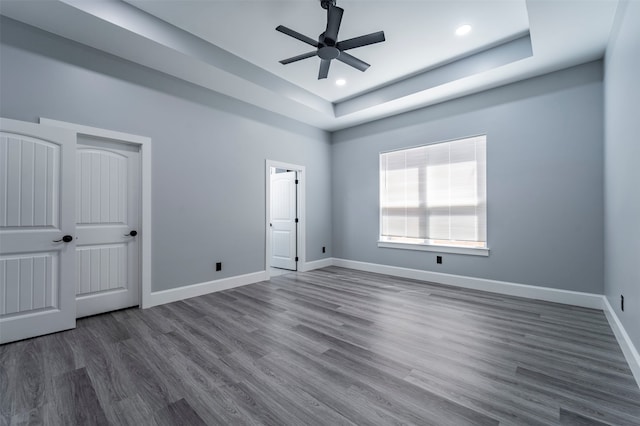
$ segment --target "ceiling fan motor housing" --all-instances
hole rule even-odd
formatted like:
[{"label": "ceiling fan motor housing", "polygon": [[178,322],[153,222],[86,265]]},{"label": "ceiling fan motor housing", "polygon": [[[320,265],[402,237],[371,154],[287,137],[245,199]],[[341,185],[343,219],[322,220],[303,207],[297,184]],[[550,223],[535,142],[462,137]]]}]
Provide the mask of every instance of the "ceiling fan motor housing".
[{"label": "ceiling fan motor housing", "polygon": [[340,50],[337,48],[333,46],[323,46],[318,49],[317,54],[320,58],[326,60],[330,60],[338,58],[340,55]]}]

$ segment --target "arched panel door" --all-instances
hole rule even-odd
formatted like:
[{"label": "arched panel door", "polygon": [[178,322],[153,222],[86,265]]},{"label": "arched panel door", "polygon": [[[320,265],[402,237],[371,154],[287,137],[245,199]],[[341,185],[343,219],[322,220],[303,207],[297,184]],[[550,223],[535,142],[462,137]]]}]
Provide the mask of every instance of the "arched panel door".
[{"label": "arched panel door", "polygon": [[273,173],[270,175],[271,183],[270,223],[271,233],[271,261],[270,266],[283,269],[293,270],[297,270],[297,199],[296,178],[297,176],[295,171],[284,171],[279,173]]},{"label": "arched panel door", "polygon": [[76,223],[77,235],[76,288],[77,318],[139,305],[140,297],[139,244],[140,176],[140,156],[138,147],[78,134],[78,144],[76,156]]},{"label": "arched panel door", "polygon": [[0,118],[0,344],[55,332],[75,327],[76,311],[74,288],[75,278],[75,161],[76,135],[74,131]]}]

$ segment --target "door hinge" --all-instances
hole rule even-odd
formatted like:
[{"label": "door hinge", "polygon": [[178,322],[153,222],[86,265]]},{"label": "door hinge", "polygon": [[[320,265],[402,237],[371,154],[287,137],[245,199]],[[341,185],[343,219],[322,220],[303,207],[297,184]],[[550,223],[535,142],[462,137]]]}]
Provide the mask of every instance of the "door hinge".
[{"label": "door hinge", "polygon": [[297,263],[299,260],[299,259],[296,255],[295,260]]},{"label": "door hinge", "polygon": [[295,218],[295,223],[298,223],[299,221],[299,219],[297,218]]},{"label": "door hinge", "polygon": [[295,184],[299,184],[299,180],[297,178],[295,181]]}]

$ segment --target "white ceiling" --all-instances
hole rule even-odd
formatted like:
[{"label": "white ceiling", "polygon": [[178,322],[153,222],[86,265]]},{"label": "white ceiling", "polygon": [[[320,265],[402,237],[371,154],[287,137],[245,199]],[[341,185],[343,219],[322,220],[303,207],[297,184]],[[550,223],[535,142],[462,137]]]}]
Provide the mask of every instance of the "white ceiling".
[{"label": "white ceiling", "polygon": [[[618,0],[338,0],[336,4],[345,10],[339,36],[341,40],[381,30],[385,32],[386,42],[351,50],[351,54],[372,65],[364,74],[338,61],[332,62],[328,80],[317,80],[319,59],[314,57],[284,66],[279,60],[314,50],[310,46],[276,31],[275,27],[281,24],[315,39],[326,27],[326,11],[321,8],[319,0],[123,0],[1,0],[0,13],[18,20],[255,105],[326,130],[340,129],[600,58],[606,47]],[[466,37],[455,36],[454,31],[460,24],[470,24],[474,28]],[[335,85],[336,78],[344,78],[348,83],[341,87]]]},{"label": "white ceiling", "polygon": [[[384,30],[386,42],[353,50],[349,53],[373,65],[363,73],[337,61],[333,61],[328,80],[317,80],[319,58],[308,59],[284,66],[277,61],[313,50],[310,46],[276,31],[275,27],[282,24],[314,39],[326,28],[326,12],[317,0],[279,1],[204,1],[180,0],[170,1],[126,0],[130,4],[212,43],[329,101],[334,102],[426,69],[440,63],[526,32],[529,28],[525,0],[430,1],[386,1],[338,0],[336,4],[345,10],[339,35],[340,40]],[[465,37],[456,36],[454,30],[463,23],[475,24],[473,32]],[[335,80],[340,77],[347,80],[348,84],[342,87],[335,86]]]}]

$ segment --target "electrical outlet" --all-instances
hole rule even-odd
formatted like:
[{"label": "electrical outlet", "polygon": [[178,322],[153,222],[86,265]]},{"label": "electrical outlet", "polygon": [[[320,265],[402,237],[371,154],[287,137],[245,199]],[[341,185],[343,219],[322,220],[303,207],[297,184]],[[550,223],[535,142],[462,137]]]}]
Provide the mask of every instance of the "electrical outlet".
[{"label": "electrical outlet", "polygon": [[216,265],[216,271],[221,271],[222,269],[222,262],[217,262]]},{"label": "electrical outlet", "polygon": [[620,300],[621,307],[621,311],[624,311],[624,297],[623,295],[619,296],[621,297],[621,302]]},{"label": "electrical outlet", "polygon": [[322,248],[322,253],[325,253],[326,252],[326,248],[324,245]]},{"label": "electrical outlet", "polygon": [[437,256],[436,259],[436,263],[438,264],[442,264],[442,256]]}]

